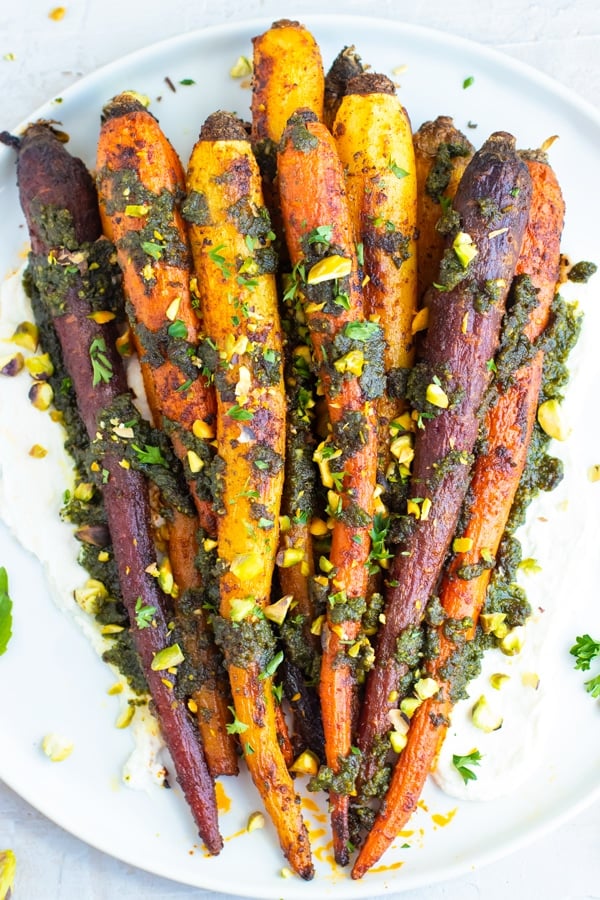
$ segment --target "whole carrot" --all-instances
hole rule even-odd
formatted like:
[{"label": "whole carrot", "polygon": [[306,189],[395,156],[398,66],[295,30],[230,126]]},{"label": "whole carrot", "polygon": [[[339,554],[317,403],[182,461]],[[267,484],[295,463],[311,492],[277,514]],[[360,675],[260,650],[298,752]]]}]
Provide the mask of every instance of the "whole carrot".
[{"label": "whole carrot", "polygon": [[331,432],[316,450],[324,485],[328,488],[328,512],[333,521],[331,552],[326,567],[329,577],[327,620],[322,631],[323,656],[321,668],[320,693],[324,728],[335,857],[340,865],[348,862],[348,807],[358,760],[353,748],[357,698],[356,659],[361,650],[361,617],[365,608],[377,462],[376,404],[383,388],[383,346],[380,326],[365,317],[352,224],[345,198],[344,176],[332,136],[311,112],[301,112],[292,117],[284,133],[277,163],[283,219],[295,286],[307,322],[313,350],[313,364],[326,401]]},{"label": "whole carrot", "polygon": [[[117,334],[112,323],[101,324],[96,313],[100,302],[106,310],[115,281],[111,245],[103,238],[94,182],[81,161],[71,156],[46,123],[29,126],[19,143],[17,171],[21,201],[30,233],[32,251],[29,264],[33,288],[50,310],[81,416],[97,458],[96,465],[102,476],[102,489],[123,598],[130,620],[132,633],[160,725],[184,793],[202,837],[211,853],[218,853],[223,845],[218,828],[215,792],[195,726],[184,704],[174,699],[175,673],[182,657],[180,646],[173,643],[168,624],[171,618],[168,599],[148,571],[155,563],[156,553],[151,528],[147,481],[140,471],[124,464],[120,439],[128,427],[117,415],[128,392],[122,361],[115,347]],[[152,612],[152,628],[136,616],[140,607]]]},{"label": "whole carrot", "polygon": [[262,199],[260,176],[245,129],[240,121],[227,113],[215,113],[206,120],[191,156],[187,179],[188,198],[201,210],[189,227],[206,334],[217,360],[214,374],[217,397],[216,436],[220,464],[217,521],[218,564],[220,568],[220,615],[215,622],[217,637],[224,649],[235,709],[235,723],[251,776],[276,827],[283,852],[297,873],[309,880],[313,874],[308,836],[278,739],[272,677],[280,661],[266,615],[270,611],[272,578],[277,550],[285,442],[285,396],[282,367],[282,343],[274,274],[276,263],[269,218]]},{"label": "whole carrot", "polygon": [[401,698],[400,681],[409,668],[397,643],[403,630],[418,627],[436,585],[470,479],[473,452],[479,429],[479,410],[491,377],[488,362],[496,352],[504,306],[520,250],[529,209],[531,189],[529,172],[516,153],[512,136],[498,132],[489,138],[466,169],[454,202],[455,230],[444,256],[437,282],[428,294],[429,322],[420,358],[409,379],[408,391],[417,419],[415,450],[405,523],[409,534],[399,547],[389,571],[384,622],[378,633],[375,667],[369,673],[359,732],[365,776],[371,778],[378,765],[374,747],[376,739],[389,731],[389,712]]},{"label": "whole carrot", "polygon": [[[445,735],[453,705],[462,690],[453,678],[464,642],[471,640],[485,599],[492,569],[487,562],[496,555],[525,465],[536,413],[542,371],[543,351],[533,348],[547,322],[559,274],[560,244],[564,215],[564,205],[559,185],[550,165],[538,159],[527,159],[532,184],[531,209],[516,272],[527,279],[529,294],[525,301],[529,313],[521,332],[526,340],[522,347],[527,361],[514,368],[497,370],[498,385],[486,413],[483,428],[483,452],[477,457],[469,490],[468,513],[462,533],[455,541],[455,553],[444,574],[439,593],[440,601],[447,621],[466,622],[459,645],[442,624],[437,628],[438,654],[426,664],[427,675],[436,682],[437,690],[417,708],[410,721],[406,744],[396,764],[383,811],[378,816],[355,864],[352,877],[360,878],[383,853],[416,809],[417,802]],[[468,567],[474,577],[464,577]],[[513,337],[513,352],[517,344]]]},{"label": "whole carrot", "polygon": [[133,94],[119,94],[104,108],[97,152],[97,182],[104,230],[116,244],[135,345],[140,358],[145,389],[155,423],[166,430],[181,461],[197,509],[197,516],[174,515],[170,525],[170,551],[178,560],[174,590],[181,597],[175,602],[182,615],[193,606],[184,629],[188,657],[196,657],[203,679],[195,678],[196,688],[190,695],[213,775],[237,773],[237,757],[234,740],[227,732],[228,706],[226,681],[222,678],[219,658],[212,642],[203,602],[197,591],[201,581],[193,566],[182,561],[180,547],[188,543],[188,534],[202,526],[208,540],[214,535],[215,525],[204,469],[210,466],[212,451],[206,439],[212,436],[215,410],[214,390],[195,362],[201,327],[191,289],[192,265],[186,227],[179,206],[186,181],[179,158],[154,117]]}]

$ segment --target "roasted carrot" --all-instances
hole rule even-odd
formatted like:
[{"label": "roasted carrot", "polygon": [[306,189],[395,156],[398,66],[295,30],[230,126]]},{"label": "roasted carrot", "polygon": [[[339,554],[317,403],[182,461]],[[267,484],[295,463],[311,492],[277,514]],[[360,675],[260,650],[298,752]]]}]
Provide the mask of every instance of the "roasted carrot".
[{"label": "roasted carrot", "polygon": [[[144,385],[155,423],[166,430],[183,465],[202,528],[211,536],[215,531],[214,516],[207,494],[203,470],[212,454],[204,438],[212,434],[215,405],[213,389],[194,361],[200,331],[191,288],[192,265],[186,229],[179,205],[186,181],[179,158],[157,122],[135,95],[124,93],[114,98],[104,109],[97,153],[97,182],[104,230],[116,244],[136,348],[140,357]],[[225,729],[228,719],[226,682],[220,676],[220,664],[213,643],[204,636],[210,631],[199,595],[184,639],[188,656],[197,658],[205,679],[191,698],[213,775],[237,773],[237,758],[234,741]],[[192,566],[179,566],[177,588],[188,610],[200,582]],[[174,549],[188,540],[189,531],[199,526],[196,516],[189,522],[180,514],[172,521],[170,543]]]},{"label": "roasted carrot", "polygon": [[[384,356],[387,390],[378,403],[380,481],[387,486],[384,500],[389,505],[395,486],[401,486],[408,473],[412,450],[410,433],[392,441],[390,431],[397,436],[393,423],[407,407],[401,390],[397,389],[398,375],[412,366],[414,354],[412,326],[417,306],[417,186],[414,154],[410,121],[396,94],[394,85],[386,76],[366,72],[348,81],[333,127],[337,149],[345,172],[348,201],[357,238],[362,251],[364,276],[363,294],[366,314],[381,322],[385,344]],[[397,504],[392,501],[392,510],[398,512]]]},{"label": "roasted carrot", "polygon": [[252,136],[254,141],[271,140],[276,146],[280,140],[290,116],[301,106],[311,109],[320,119],[323,115],[324,87],[324,74],[319,46],[310,32],[299,22],[282,19],[273,23],[268,30],[253,39],[253,86],[251,110],[252,114]]},{"label": "roasted carrot", "polygon": [[436,226],[453,199],[465,168],[473,154],[474,148],[465,136],[455,127],[452,118],[440,115],[435,120],[423,123],[414,136],[414,147],[417,178],[418,214],[418,296],[420,302],[437,276],[439,267],[445,248],[444,235]]},{"label": "roasted carrot", "polygon": [[409,378],[408,391],[417,421],[415,450],[405,522],[408,532],[390,566],[386,595],[385,620],[378,633],[375,665],[368,676],[359,732],[365,777],[371,778],[379,764],[374,749],[377,738],[389,732],[389,713],[401,697],[400,681],[409,668],[396,643],[405,629],[418,627],[440,574],[443,561],[453,535],[470,476],[472,457],[479,426],[479,410],[491,376],[487,363],[496,353],[506,298],[518,258],[528,214],[531,190],[529,172],[516,153],[512,136],[498,132],[488,139],[472,160],[461,181],[454,203],[455,236],[450,235],[436,284],[428,293],[429,323],[419,359]]},{"label": "roasted carrot", "polygon": [[250,774],[276,827],[282,848],[292,867],[306,880],[313,876],[308,836],[300,814],[295,790],[278,743],[272,676],[279,661],[265,611],[271,604],[271,586],[277,548],[285,446],[285,396],[282,367],[282,342],[274,274],[276,263],[268,214],[263,204],[260,177],[244,125],[228,113],[215,113],[206,120],[191,156],[187,179],[188,196],[204,211],[189,228],[206,335],[216,353],[217,443],[221,465],[217,533],[220,580],[220,614],[215,623],[217,637],[224,649],[234,701],[235,721]]},{"label": "roasted carrot", "polygon": [[[102,236],[97,197],[92,178],[81,161],[70,156],[49,125],[42,123],[29,126],[19,143],[17,170],[21,202],[29,229],[32,248],[29,265],[32,286],[50,312],[59,339],[66,368],[72,381],[76,402],[96,458],[92,468],[98,470],[124,603],[129,614],[131,631],[158,718],[181,785],[201,835],[211,853],[218,853],[223,845],[218,829],[215,790],[195,728],[184,703],[174,699],[177,674],[171,674],[181,661],[181,648],[174,644],[168,626],[171,619],[169,600],[149,572],[157,557],[151,530],[148,484],[140,470],[123,464],[124,445],[133,430],[120,416],[121,408],[133,409],[122,362],[115,345],[117,333],[113,323],[97,312],[110,311],[111,292],[117,281],[115,267],[109,263],[114,249]],[[152,625],[137,618],[140,607],[152,613]]]},{"label": "roasted carrot", "polygon": [[[312,458],[315,447],[313,428],[315,403],[313,378],[308,362],[310,354],[303,316],[294,297],[289,295],[284,286],[280,312],[285,335],[284,350],[284,375],[287,399],[285,472],[281,511],[284,526],[281,530],[277,561],[279,582],[282,594],[291,598],[292,613],[282,622],[281,634],[288,661],[301,670],[309,683],[318,678],[320,638],[311,632],[312,623],[317,616],[313,579],[315,575],[312,524],[316,511],[316,467]],[[284,244],[276,176],[276,148],[290,114],[298,107],[310,108],[321,118],[323,111],[324,74],[320,52],[311,34],[300,24],[283,20],[253,41],[253,72],[252,131],[253,143],[263,178],[263,193],[279,243],[281,268]],[[307,699],[308,705],[297,721],[300,733],[308,725],[305,740],[318,731],[318,725],[310,723],[313,706],[308,699],[310,689],[306,684],[300,696]],[[287,665],[283,671],[285,688],[285,676],[292,669]]]},{"label": "roasted carrot", "polygon": [[281,204],[288,251],[294,267],[293,276],[310,333],[315,368],[327,405],[331,432],[317,449],[324,484],[328,489],[328,511],[333,520],[332,545],[327,565],[329,585],[327,620],[322,631],[323,653],[320,690],[328,768],[335,856],[340,865],[348,862],[348,806],[358,759],[353,751],[357,695],[355,660],[361,649],[361,617],[365,607],[377,461],[376,404],[383,389],[383,351],[381,326],[365,318],[352,223],[346,201],[343,172],[331,134],[308,110],[294,115],[285,130],[277,162]]},{"label": "roasted carrot", "polygon": [[[453,557],[444,574],[439,594],[442,607],[448,620],[470,623],[462,633],[462,642],[471,640],[486,594],[492,568],[481,568],[482,558],[493,559],[496,555],[524,469],[535,418],[541,380],[543,351],[533,346],[547,323],[559,273],[560,244],[564,215],[564,205],[559,185],[551,168],[545,161],[530,158],[527,163],[532,183],[531,209],[516,272],[526,277],[536,293],[534,304],[529,296],[529,316],[522,331],[526,340],[523,351],[529,359],[511,371],[498,371],[498,383],[486,412],[483,429],[483,452],[476,459],[469,491],[468,514]],[[426,778],[434,763],[448,726],[453,704],[460,694],[452,683],[451,675],[459,648],[442,624],[436,629],[440,653],[427,663],[427,675],[437,683],[438,691],[419,706],[411,719],[406,744],[397,762],[382,813],[377,818],[356,862],[352,877],[359,878],[376,862],[414,812]],[[462,574],[467,566],[480,569],[476,577],[465,578]]]}]

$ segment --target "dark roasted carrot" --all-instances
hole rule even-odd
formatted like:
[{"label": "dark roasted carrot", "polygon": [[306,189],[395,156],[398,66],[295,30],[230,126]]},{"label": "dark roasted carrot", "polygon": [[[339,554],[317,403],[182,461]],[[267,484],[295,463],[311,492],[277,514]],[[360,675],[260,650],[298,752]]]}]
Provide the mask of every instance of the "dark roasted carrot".
[{"label": "dark roasted carrot", "polygon": [[[47,124],[30,125],[20,142],[17,169],[21,202],[28,225],[32,247],[30,270],[33,286],[50,310],[62,350],[65,366],[72,380],[78,408],[103,473],[102,489],[123,599],[130,618],[131,630],[158,718],[182,788],[202,837],[211,853],[218,853],[223,845],[218,829],[214,787],[194,725],[183,702],[174,701],[173,682],[164,676],[168,658],[175,668],[181,657],[167,627],[171,617],[167,599],[148,571],[157,558],[152,536],[147,482],[139,470],[122,466],[122,450],[116,437],[123,424],[112,425],[110,412],[128,392],[122,361],[115,347],[116,335],[113,323],[99,324],[92,301],[109,302],[111,288],[116,272],[107,264],[110,254],[102,254],[102,246],[112,247],[102,237],[95,186],[83,163],[72,157]],[[136,619],[138,603],[154,610],[152,627],[143,627]]]},{"label": "dark roasted carrot", "polygon": [[397,639],[406,628],[418,626],[439,577],[443,561],[453,535],[470,476],[472,455],[479,427],[479,409],[491,377],[487,364],[496,352],[506,297],[515,269],[528,214],[531,190],[528,170],[515,153],[513,137],[498,132],[490,137],[466,169],[455,199],[456,235],[450,236],[436,285],[428,294],[429,324],[422,348],[422,354],[409,379],[409,396],[418,419],[407,513],[408,537],[401,543],[389,571],[384,622],[378,633],[375,667],[369,673],[358,735],[366,778],[371,778],[378,764],[373,750],[376,739],[389,731],[389,710],[398,704],[400,679],[409,671],[405,661],[397,658]]},{"label": "dark roasted carrot", "polygon": [[354,46],[346,46],[337,55],[326,74],[325,79],[324,106],[323,119],[328,128],[333,131],[334,122],[348,84],[352,78],[361,74],[364,70],[363,64]]},{"label": "dark roasted carrot", "polygon": [[220,618],[216,621],[217,636],[224,648],[242,747],[251,776],[276,827],[282,848],[292,867],[306,880],[313,876],[309,843],[293,784],[278,742],[272,675],[277,661],[273,637],[262,612],[270,605],[272,578],[277,550],[285,442],[285,396],[282,367],[282,344],[274,272],[276,263],[268,214],[263,204],[259,172],[243,124],[227,113],[215,113],[206,120],[189,162],[187,182],[188,198],[194,198],[205,213],[190,224],[190,235],[206,334],[217,353],[217,444],[222,467],[220,482],[222,489],[217,514],[218,557],[222,572],[220,580]]},{"label": "dark roasted carrot", "polygon": [[283,137],[278,159],[281,206],[289,255],[294,267],[294,280],[311,336],[315,368],[326,401],[331,432],[317,449],[324,484],[328,489],[329,513],[334,521],[329,559],[329,587],[327,619],[322,631],[323,653],[320,685],[327,763],[334,776],[330,793],[335,856],[340,865],[348,862],[348,808],[356,757],[352,752],[357,698],[354,658],[361,648],[359,637],[366,596],[377,460],[376,403],[383,389],[383,351],[380,326],[365,319],[352,224],[345,198],[344,175],[332,136],[311,112],[303,112],[292,117]]},{"label": "dark roasted carrot", "polygon": [[[114,98],[104,109],[97,155],[97,179],[104,230],[116,244],[136,347],[140,357],[145,388],[155,423],[166,430],[184,467],[202,527],[209,536],[214,533],[214,513],[201,487],[202,470],[211,453],[201,436],[211,434],[215,407],[213,389],[193,362],[201,329],[190,287],[192,271],[186,228],[178,205],[186,183],[180,161],[157,122],[134,95],[123,94]],[[196,658],[205,677],[200,696],[191,697],[192,708],[197,707],[197,720],[214,775],[237,773],[237,758],[234,741],[225,729],[229,717],[226,684],[220,675],[219,658],[211,641],[206,638],[209,628],[200,595],[186,633],[186,651]],[[178,544],[186,543],[190,530],[198,529],[198,519],[176,515],[171,525],[170,545],[176,554]],[[193,566],[179,566],[177,588],[187,607],[200,582]]]},{"label": "dark roasted carrot", "polygon": [[435,120],[423,123],[414,136],[414,146],[418,191],[417,217],[418,221],[418,296],[420,302],[437,276],[445,246],[443,233],[436,227],[445,210],[452,201],[465,168],[473,154],[474,148],[468,140],[455,126],[452,119],[446,116],[439,116]]},{"label": "dark roasted carrot", "polygon": [[[464,566],[479,566],[483,553],[488,559],[497,553],[525,465],[536,413],[542,372],[543,352],[532,346],[547,324],[559,274],[560,244],[564,215],[564,204],[559,186],[551,167],[544,160],[528,159],[527,164],[533,185],[529,218],[516,270],[518,276],[527,276],[538,294],[523,330],[531,348],[528,361],[509,373],[500,373],[494,399],[487,408],[483,426],[483,452],[477,457],[469,490],[468,513],[458,546],[444,574],[439,593],[445,615],[454,621],[469,620],[474,624],[464,635],[465,640],[472,639],[490,579],[491,569],[486,568],[473,578],[460,578]],[[381,855],[414,811],[427,776],[434,763],[445,735],[456,696],[449,678],[449,664],[458,648],[441,625],[437,630],[439,654],[427,663],[427,674],[438,683],[439,691],[419,706],[411,720],[406,746],[399,757],[385,802],[385,812],[378,816],[356,863],[354,877],[360,877]]]}]

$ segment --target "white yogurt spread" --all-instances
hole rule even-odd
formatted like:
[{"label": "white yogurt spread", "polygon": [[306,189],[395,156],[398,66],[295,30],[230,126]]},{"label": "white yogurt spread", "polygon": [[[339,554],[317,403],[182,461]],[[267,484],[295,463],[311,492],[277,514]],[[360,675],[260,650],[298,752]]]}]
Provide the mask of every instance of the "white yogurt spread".
[{"label": "white yogurt spread", "polygon": [[[20,543],[38,558],[43,566],[51,595],[61,610],[73,616],[100,655],[111,646],[93,617],[84,612],[74,600],[74,591],[84,585],[89,575],[78,562],[80,544],[74,535],[74,527],[60,517],[65,492],[74,487],[73,462],[64,447],[65,432],[62,425],[52,420],[49,411],[39,411],[27,398],[33,379],[25,367],[14,377],[0,376],[0,516]],[[129,727],[136,747],[124,766],[123,781],[131,787],[144,788],[153,783],[163,783],[164,763],[161,759],[162,740],[155,720],[146,707],[137,707]],[[31,306],[22,286],[22,269],[3,283],[0,290],[0,356],[5,357],[19,350],[25,358],[34,354],[9,341],[19,323],[34,320]],[[119,698],[124,715],[129,699],[136,699],[125,680],[115,669],[115,678],[121,685]],[[34,444],[44,449],[47,454],[39,458],[29,454]]]}]

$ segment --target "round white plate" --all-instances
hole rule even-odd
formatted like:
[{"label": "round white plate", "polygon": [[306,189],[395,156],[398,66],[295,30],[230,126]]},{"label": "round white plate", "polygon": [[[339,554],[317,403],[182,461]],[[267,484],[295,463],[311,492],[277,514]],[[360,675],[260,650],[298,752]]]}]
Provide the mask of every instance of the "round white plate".
[{"label": "round white plate", "polygon": [[[318,809],[311,826],[318,875],[312,885],[281,877],[282,859],[272,827],[244,834],[248,814],[261,804],[245,776],[224,781],[221,800],[225,847],[219,858],[205,858],[179,789],[134,792],[119,784],[120,770],[132,747],[129,732],[115,729],[116,701],[105,692],[114,680],[73,622],[51,603],[40,566],[0,529],[0,564],[8,568],[14,607],[14,636],[0,664],[0,776],[35,807],[83,840],[120,859],[151,872],[206,889],[265,898],[356,898],[413,888],[449,878],[520,847],[598,795],[600,784],[600,717],[596,703],[585,693],[568,651],[577,633],[600,634],[597,588],[600,578],[598,555],[583,558],[576,514],[567,512],[569,498],[600,489],[586,480],[587,467],[599,461],[597,431],[591,431],[592,393],[600,382],[598,353],[591,340],[600,304],[593,281],[589,286],[566,286],[567,296],[580,298],[587,313],[587,325],[579,349],[580,365],[569,396],[574,427],[572,460],[558,498],[566,513],[559,526],[548,532],[547,552],[564,551],[559,577],[540,577],[542,601],[569,609],[564,634],[553,644],[549,680],[553,698],[553,725],[529,780],[509,797],[485,803],[457,802],[429,784],[408,835],[400,838],[375,870],[358,883],[333,868],[326,815]],[[553,133],[561,136],[550,152],[568,204],[563,249],[575,259],[593,259],[597,252],[597,149],[600,144],[600,119],[595,111],[551,80],[499,54],[450,36],[393,22],[335,15],[304,18],[320,43],[326,68],[344,44],[355,44],[364,61],[386,74],[405,64],[399,93],[415,127],[440,114],[449,114],[477,146],[494,130],[511,130],[521,147],[536,146]],[[248,115],[250,95],[228,72],[239,55],[251,56],[251,38],[271,24],[261,20],[194,32],[138,52],[86,78],[31,116],[58,119],[71,137],[70,149],[93,167],[101,106],[122,89],[134,89],[151,97],[151,108],[185,162],[205,116],[220,107]],[[20,263],[27,238],[15,188],[14,154],[0,147],[0,278]],[[68,734],[76,746],[71,758],[60,764],[51,765],[38,748],[41,737],[50,731]]]}]

